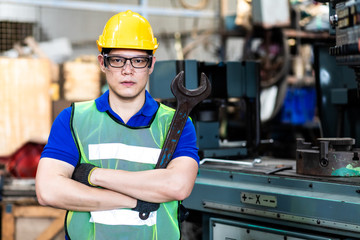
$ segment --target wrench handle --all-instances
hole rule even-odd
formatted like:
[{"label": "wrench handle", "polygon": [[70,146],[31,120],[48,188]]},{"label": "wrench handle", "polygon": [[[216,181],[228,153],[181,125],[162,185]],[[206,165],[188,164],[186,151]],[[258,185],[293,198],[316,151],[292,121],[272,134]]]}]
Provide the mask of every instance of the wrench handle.
[{"label": "wrench handle", "polygon": [[170,127],[163,146],[155,168],[166,168],[171,159],[173,154],[175,150],[189,115],[192,109],[199,103],[207,97],[208,97],[211,91],[211,85],[208,79],[204,73],[201,74],[200,82],[201,82],[200,86],[196,89],[192,90],[189,90],[184,87],[184,72],[182,71],[174,79],[171,84],[171,90],[176,98],[177,102],[177,107],[170,125]]},{"label": "wrench handle", "polygon": [[181,111],[181,108],[177,110],[176,111],[174,115],[165,141],[164,144],[160,153],[159,160],[157,163],[155,168],[166,168],[171,159],[174,152],[178,143],[178,141],[181,135],[189,114],[185,111]]}]

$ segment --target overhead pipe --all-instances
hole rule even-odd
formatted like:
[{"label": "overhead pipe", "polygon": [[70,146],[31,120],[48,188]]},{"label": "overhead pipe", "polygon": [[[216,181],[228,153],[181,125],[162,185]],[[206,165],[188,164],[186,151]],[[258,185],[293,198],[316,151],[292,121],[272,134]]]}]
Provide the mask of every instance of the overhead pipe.
[{"label": "overhead pipe", "polygon": [[147,6],[147,0],[142,0],[140,5],[132,5],[120,4],[97,2],[75,1],[59,0],[2,0],[0,3],[9,3],[27,5],[44,7],[55,8],[60,8],[82,10],[94,11],[113,12],[118,12],[122,11],[131,10],[139,13],[145,16],[151,15],[166,16],[196,17],[207,18],[212,18],[220,16],[216,11],[206,10],[202,10],[200,11],[184,9],[166,8],[151,7]]}]

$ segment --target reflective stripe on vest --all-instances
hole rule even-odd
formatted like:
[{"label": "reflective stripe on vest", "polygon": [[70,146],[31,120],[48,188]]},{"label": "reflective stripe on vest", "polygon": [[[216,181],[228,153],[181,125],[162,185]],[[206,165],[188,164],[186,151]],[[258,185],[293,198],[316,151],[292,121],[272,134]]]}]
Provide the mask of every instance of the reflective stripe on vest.
[{"label": "reflective stripe on vest", "polygon": [[[118,122],[106,112],[99,112],[96,107],[95,101],[91,101],[74,104],[71,119],[72,129],[72,133],[81,156],[80,163],[88,162],[102,168],[119,169],[130,171],[140,171],[153,169],[156,164],[174,113],[174,110],[161,104],[154,118],[149,126],[131,128]],[[160,208],[156,212],[152,212],[147,220],[140,220],[139,213],[130,209],[116,209],[109,211],[85,212],[69,211],[66,220],[66,231],[71,240],[106,239],[106,240],[133,239],[151,239],[168,240],[180,238],[178,215],[178,201],[173,201],[160,204]]]}]

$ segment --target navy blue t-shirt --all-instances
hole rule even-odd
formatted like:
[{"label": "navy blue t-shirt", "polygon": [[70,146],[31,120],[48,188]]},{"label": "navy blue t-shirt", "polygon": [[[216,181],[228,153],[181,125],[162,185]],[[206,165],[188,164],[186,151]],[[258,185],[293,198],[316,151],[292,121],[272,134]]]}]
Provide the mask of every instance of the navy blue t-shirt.
[{"label": "navy blue t-shirt", "polygon": [[[72,108],[68,107],[61,112],[56,118],[52,126],[48,141],[41,155],[42,159],[44,157],[57,159],[69,163],[75,167],[79,160],[79,153],[71,133],[70,124],[70,120]],[[184,156],[190,157],[194,159],[199,163],[198,149],[196,146],[196,134],[194,126],[190,119],[188,119],[178,143],[177,147],[173,155],[173,158]],[[137,113],[125,124],[131,127],[147,126],[158,109],[158,104],[150,95],[146,90],[145,104],[138,113]],[[108,99],[109,95],[109,91],[106,91],[104,94],[95,100],[97,109],[102,112],[108,111],[119,120],[124,123],[122,119],[111,109]]]}]

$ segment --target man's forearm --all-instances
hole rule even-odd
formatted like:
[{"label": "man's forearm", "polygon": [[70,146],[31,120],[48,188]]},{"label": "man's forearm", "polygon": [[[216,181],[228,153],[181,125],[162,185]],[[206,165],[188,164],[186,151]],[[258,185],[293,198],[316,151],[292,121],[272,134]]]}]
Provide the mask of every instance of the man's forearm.
[{"label": "man's forearm", "polygon": [[120,208],[132,208],[136,206],[136,199],[130,197],[123,194],[106,189],[95,188],[89,187],[85,185],[70,179],[64,181],[68,182],[60,188],[55,188],[48,186],[46,193],[38,193],[39,203],[43,205],[48,205],[53,207],[60,208],[68,210],[81,211],[92,211],[113,209]]},{"label": "man's forearm", "polygon": [[41,159],[39,163],[36,178],[36,192],[38,200],[40,204],[69,210],[84,211],[91,211],[112,209],[121,208],[132,208],[136,206],[137,200],[126,195],[111,190],[92,187],[87,186],[70,178],[74,167],[57,160],[48,158],[49,159]]},{"label": "man's forearm", "polygon": [[167,195],[170,195],[170,192],[165,189],[169,186],[163,185],[165,186],[160,187],[156,178],[160,178],[161,176],[165,176],[164,171],[167,170],[161,169],[144,171],[136,172],[130,172],[121,170],[103,169],[96,169],[93,173],[94,178],[91,178],[92,183],[105,188],[124,194],[128,194],[133,197],[139,199],[146,201],[153,202],[166,202],[174,199],[169,196],[168,198]]},{"label": "man's forearm", "polygon": [[176,200],[182,200],[190,194],[196,178],[198,166],[195,160],[186,157],[173,160],[169,165],[167,169],[156,169],[144,171],[132,172],[119,170],[105,169],[98,169],[94,170],[90,177],[92,183],[99,186],[145,201],[161,203]]}]

